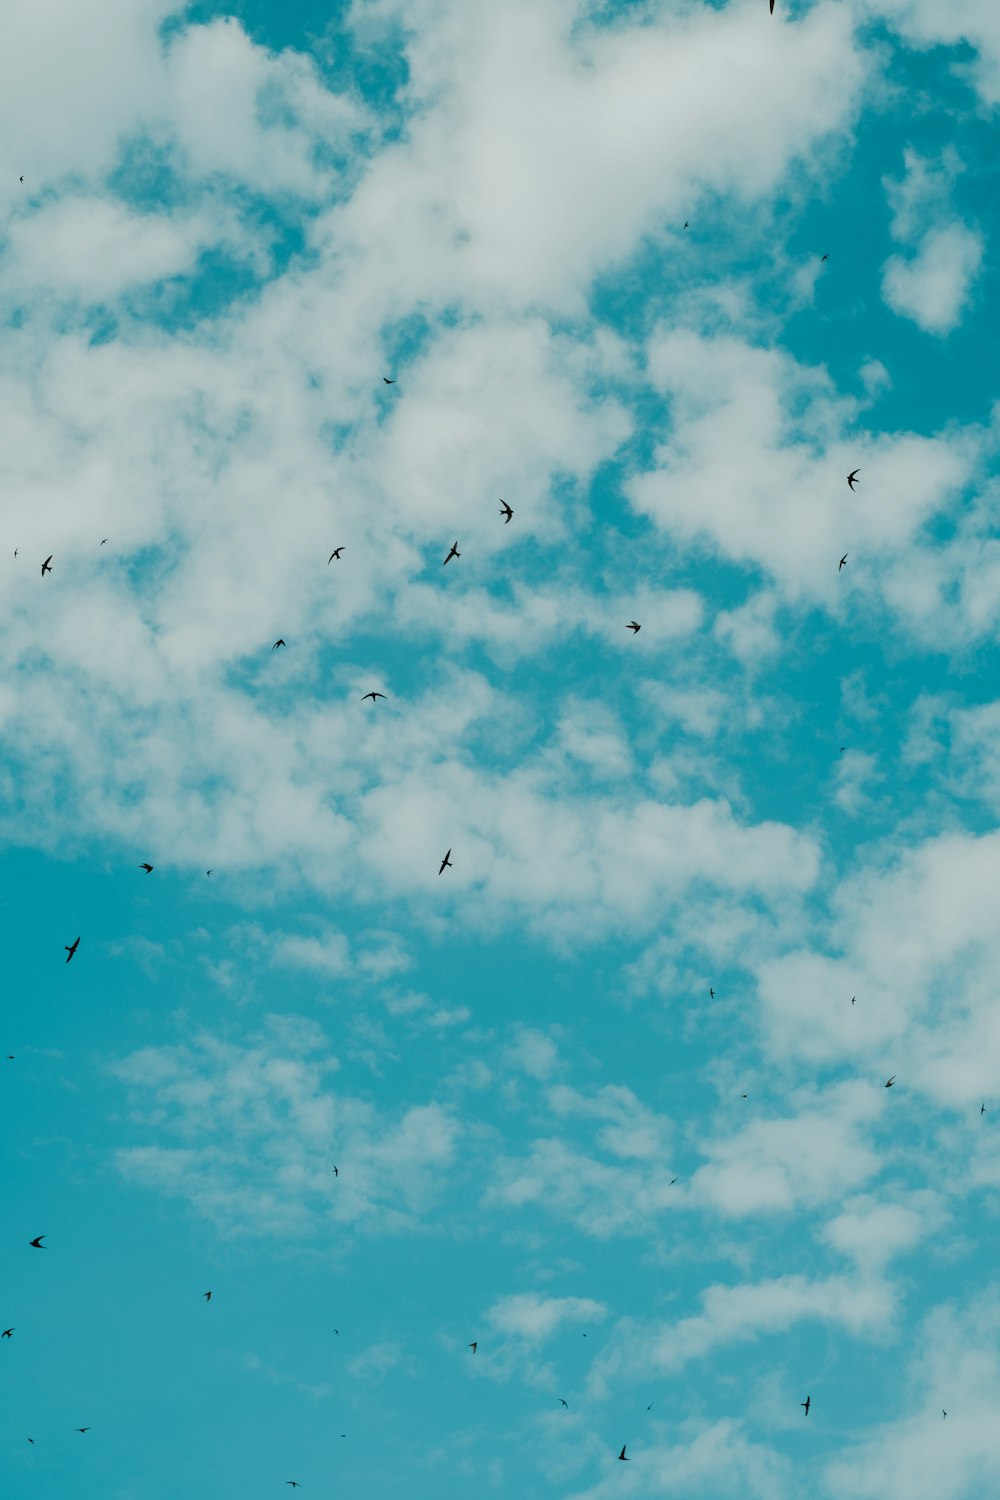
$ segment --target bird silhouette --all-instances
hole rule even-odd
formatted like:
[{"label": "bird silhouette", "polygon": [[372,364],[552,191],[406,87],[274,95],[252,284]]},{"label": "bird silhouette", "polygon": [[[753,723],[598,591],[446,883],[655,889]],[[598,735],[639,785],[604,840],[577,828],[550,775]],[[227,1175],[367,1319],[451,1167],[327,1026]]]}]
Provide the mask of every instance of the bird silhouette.
[{"label": "bird silhouette", "polygon": [[396,383],[396,379],[390,379],[386,377],[382,377],[384,382],[388,385]]},{"label": "bird silhouette", "polygon": [[206,871],[206,877],[210,877],[212,873],[213,873],[211,869],[210,869]]},{"label": "bird silhouette", "polygon": [[44,577],[47,572],[51,573],[52,569],[50,565],[52,560],[52,554],[51,553],[47,559],[41,565],[42,576]]},{"label": "bird silhouette", "polygon": [[625,1451],[627,1444],[623,1444],[623,1448],[617,1458],[621,1461],[629,1461]]},{"label": "bird silhouette", "polygon": [[80,941],[79,935],[72,945],[64,945],[64,948],[68,955],[66,962],[68,964],[77,951]]},{"label": "bird silhouette", "polygon": [[44,1234],[38,1236],[30,1242],[31,1246],[35,1248],[41,1249],[48,1248],[40,1243],[41,1241],[48,1237]]},{"label": "bird silhouette", "polygon": [[852,996],[851,1001],[852,1006],[855,1006],[856,996]]},{"label": "bird silhouette", "polygon": [[212,1291],[208,1290],[202,1294],[203,1297],[206,1302],[210,1302],[212,1297]]},{"label": "bird silhouette", "polygon": [[715,994],[714,990],[715,989],[710,987],[710,998],[714,999],[715,998]]},{"label": "bird silhouette", "polygon": [[85,1434],[91,1430],[89,1426],[75,1429],[78,1433]]},{"label": "bird silhouette", "polygon": [[285,647],[286,644],[283,638],[279,638],[274,644],[271,649],[273,651],[281,647]]},{"label": "bird silhouette", "polygon": [[805,1413],[805,1415],[808,1416],[811,1403],[811,1397],[807,1395],[806,1401],[799,1404],[803,1406]]},{"label": "bird silhouette", "polygon": [[896,1075],[892,1075],[886,1082],[883,1086],[887,1089],[892,1087],[894,1083]]},{"label": "bird silhouette", "polygon": [[441,566],[445,566],[450,561],[452,557],[459,558],[461,555],[457,548],[457,538]]},{"label": "bird silhouette", "polygon": [[504,523],[508,524],[512,518],[513,514],[513,510],[508,503],[501,499],[500,501],[501,509],[501,513],[504,517]]},{"label": "bird silhouette", "polygon": [[102,547],[107,544],[108,538],[103,538],[99,546],[103,546]]},{"label": "bird silhouette", "polygon": [[337,1165],[333,1165],[333,1173],[335,1177],[339,1176]]},{"label": "bird silhouette", "polygon": [[848,554],[845,554],[840,560],[838,570],[838,572],[844,568],[847,560]]},{"label": "bird silhouette", "polygon": [[472,1351],[474,1355],[477,1349],[478,1341],[472,1341],[468,1346]]},{"label": "bird silhouette", "polygon": [[825,254],[821,256],[821,263],[827,262],[829,258],[829,254]]},{"label": "bird silhouette", "polygon": [[450,858],[451,849],[449,848],[439,867],[439,875],[443,873],[444,869],[453,867]]},{"label": "bird silhouette", "polygon": [[153,872],[154,867],[147,862],[142,862],[139,867],[143,869],[147,874]]},{"label": "bird silhouette", "polygon": [[632,620],[629,624],[627,628],[633,631],[633,633],[637,634],[641,628],[640,624]]},{"label": "bird silhouette", "polygon": [[344,549],[344,544],[334,549],[328,560],[328,564],[334,560],[339,560],[342,552]]},{"label": "bird silhouette", "polygon": [[983,1114],[984,1116],[985,1110],[985,1105],[984,1101],[981,1105],[981,1118]]},{"label": "bird silhouette", "polygon": [[564,1407],[568,1409],[568,1402],[566,1402],[564,1398],[558,1398],[560,1402]]},{"label": "bird silhouette", "polygon": [[859,467],[847,475],[847,481],[852,491],[854,490],[857,480],[857,476],[861,471]]},{"label": "bird silhouette", "polygon": [[10,1339],[16,1328],[12,1327],[6,1329],[0,1334],[0,1338],[5,1339]]},{"label": "bird silhouette", "polygon": [[362,702],[370,698],[374,701],[380,698],[386,699],[386,694],[374,690],[363,695]]},{"label": "bird silhouette", "polygon": [[946,1410],[942,1409],[942,1414],[944,1420],[945,1418],[946,1420],[947,1414]]}]

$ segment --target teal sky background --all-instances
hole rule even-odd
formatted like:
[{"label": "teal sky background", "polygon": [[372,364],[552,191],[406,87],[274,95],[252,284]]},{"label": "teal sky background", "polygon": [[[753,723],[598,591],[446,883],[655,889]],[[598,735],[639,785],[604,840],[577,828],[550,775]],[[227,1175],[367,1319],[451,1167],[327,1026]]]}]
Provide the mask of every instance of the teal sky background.
[{"label": "teal sky background", "polygon": [[0,1490],[12,1500],[267,1500],[295,1479],[304,1495],[720,1500],[971,1500],[1000,1486],[998,1217],[1000,804],[997,172],[1000,12],[975,0],[819,0],[815,3],[548,0],[202,4],[46,0],[17,16],[0,64],[0,889],[4,950],[0,1086]]}]

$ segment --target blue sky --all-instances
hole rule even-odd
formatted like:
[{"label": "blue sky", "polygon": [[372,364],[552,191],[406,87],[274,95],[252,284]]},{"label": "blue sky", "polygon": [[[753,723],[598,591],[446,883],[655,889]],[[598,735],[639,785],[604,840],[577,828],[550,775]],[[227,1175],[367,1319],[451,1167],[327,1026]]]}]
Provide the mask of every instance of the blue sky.
[{"label": "blue sky", "polygon": [[962,1500],[1000,1487],[1000,1293],[991,1246],[998,1211],[1000,780],[996,183],[1000,10],[979,0],[821,0],[811,3],[554,0],[357,0],[337,6],[45,0],[16,16],[0,64],[0,508],[0,898],[3,904],[0,1253],[0,1425],[5,1497],[120,1500],[332,1494],[587,1500],[629,1496]]}]

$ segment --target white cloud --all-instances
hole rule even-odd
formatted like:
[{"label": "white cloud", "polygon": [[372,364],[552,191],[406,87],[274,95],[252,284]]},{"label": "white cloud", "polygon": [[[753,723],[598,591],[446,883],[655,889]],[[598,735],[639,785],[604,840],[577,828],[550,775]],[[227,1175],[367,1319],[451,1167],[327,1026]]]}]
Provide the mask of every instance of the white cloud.
[{"label": "white cloud", "polygon": [[501,1298],[486,1312],[487,1321],[502,1335],[533,1342],[547,1339],[565,1323],[593,1323],[603,1321],[607,1311],[603,1304],[588,1298],[567,1297],[561,1298],[545,1297],[535,1293],[509,1295]]},{"label": "white cloud", "polygon": [[957,327],[968,304],[973,284],[983,258],[984,242],[980,234],[959,222],[929,231],[923,238],[917,254],[908,260],[897,256],[890,257],[883,269],[882,292],[889,306],[898,314],[911,318],[924,332],[945,335]]}]

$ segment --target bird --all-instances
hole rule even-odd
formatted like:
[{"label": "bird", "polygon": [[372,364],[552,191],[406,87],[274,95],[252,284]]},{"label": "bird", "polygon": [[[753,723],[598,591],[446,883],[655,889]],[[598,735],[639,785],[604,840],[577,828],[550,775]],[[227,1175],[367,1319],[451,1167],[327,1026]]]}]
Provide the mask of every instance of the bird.
[{"label": "bird", "polygon": [[52,569],[50,565],[52,560],[52,555],[51,553],[45,561],[43,561],[41,569],[43,578],[47,572],[51,573]]},{"label": "bird", "polygon": [[851,1001],[852,1006],[854,1005],[856,1000],[856,996],[852,996]]},{"label": "bird", "polygon": [[619,1461],[629,1461],[626,1454],[625,1449],[628,1444],[623,1444],[623,1448],[618,1456]]},{"label": "bird", "polygon": [[887,1089],[892,1087],[894,1083],[896,1075],[892,1075],[886,1082],[883,1086]]},{"label": "bird", "polygon": [[803,1406],[805,1413],[805,1415],[808,1416],[811,1403],[811,1397],[807,1396],[806,1401],[799,1404]]},{"label": "bird", "polygon": [[981,1105],[981,1118],[985,1111],[985,1104],[984,1101]]},{"label": "bird", "polygon": [[104,546],[107,542],[109,538],[105,538],[101,540],[100,546]]},{"label": "bird", "polygon": [[271,649],[273,651],[281,647],[285,647],[286,644],[283,638],[279,638],[274,644]]},{"label": "bird", "polygon": [[64,948],[68,955],[66,962],[68,964],[77,951],[80,941],[79,935],[72,945],[64,945]]},{"label": "bird", "polygon": [[339,1176],[339,1172],[337,1166],[333,1165],[332,1169],[335,1177]]},{"label": "bird", "polygon": [[206,1302],[210,1302],[212,1297],[212,1293],[210,1290],[203,1293],[203,1297]]},{"label": "bird", "polygon": [[[19,182],[23,184],[24,179],[22,174],[19,178]],[[30,1438],[29,1441],[31,1441]]]},{"label": "bird", "polygon": [[154,867],[147,862],[142,862],[139,867],[143,869],[147,874],[153,872]]},{"label": "bird", "polygon": [[32,1247],[41,1249],[48,1248],[41,1244],[41,1241],[48,1237],[44,1234],[38,1236],[30,1242]]},{"label": "bird", "polygon": [[14,558],[16,559],[18,555],[18,548],[14,548]]},{"label": "bird", "polygon": [[843,569],[846,564],[848,554],[845,554],[840,560],[838,570],[838,572]]},{"label": "bird", "polygon": [[944,1420],[945,1418],[946,1420],[947,1414],[946,1410],[942,1409],[942,1414]]},{"label": "bird", "polygon": [[450,561],[452,557],[458,558],[462,555],[457,551],[457,538],[441,566],[445,566]]},{"label": "bird", "polygon": [[0,1338],[6,1339],[10,1339],[16,1328],[12,1327],[6,1329],[0,1334]]},{"label": "bird", "polygon": [[821,263],[827,262],[829,258],[829,254],[825,254],[821,256]]},{"label": "bird", "polygon": [[396,379],[390,379],[386,377],[382,377],[384,382],[388,385],[396,383]]},{"label": "bird", "polygon": [[82,1427],[74,1430],[82,1434],[89,1432],[90,1428],[89,1426],[87,1427]]},{"label": "bird", "polygon": [[568,1409],[568,1402],[566,1402],[564,1398],[558,1398],[560,1402],[564,1407]]},{"label": "bird", "polygon": [[504,517],[504,524],[508,524],[512,518],[513,514],[513,511],[509,504],[501,498],[500,501],[501,509],[501,513]]},{"label": "bird", "polygon": [[641,628],[640,624],[633,620],[629,622],[628,628],[633,631],[633,633],[637,634]]},{"label": "bird", "polygon": [[714,999],[715,998],[715,994],[714,990],[715,989],[710,987],[710,998]]},{"label": "bird", "polygon": [[654,1403],[650,1403],[645,1410],[649,1411],[651,1410]]},{"label": "bird", "polygon": [[447,866],[449,868],[453,867],[450,858],[451,849],[449,848],[439,867],[439,876]]},{"label": "bird", "polygon": [[478,1341],[473,1341],[468,1346],[472,1351],[474,1355],[477,1349],[477,1345]]},{"label": "bird", "polygon": [[861,472],[859,467],[847,475],[847,481],[852,491],[854,490],[858,474]]},{"label": "bird", "polygon": [[386,698],[385,694],[374,690],[363,695],[362,702],[369,698],[374,701],[379,698]]},{"label": "bird", "polygon": [[210,877],[212,873],[212,869],[210,869],[206,871],[206,877]]},{"label": "bird", "polygon": [[339,560],[341,554],[344,549],[344,544],[334,549],[328,560],[328,564],[334,560]]},{"label": "bird", "polygon": [[675,1177],[673,1180],[672,1178],[668,1184],[671,1186],[676,1184],[679,1179]]}]

